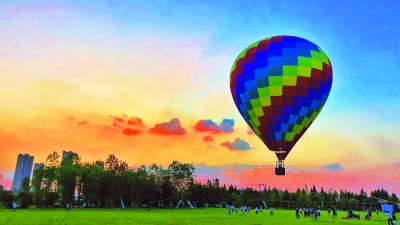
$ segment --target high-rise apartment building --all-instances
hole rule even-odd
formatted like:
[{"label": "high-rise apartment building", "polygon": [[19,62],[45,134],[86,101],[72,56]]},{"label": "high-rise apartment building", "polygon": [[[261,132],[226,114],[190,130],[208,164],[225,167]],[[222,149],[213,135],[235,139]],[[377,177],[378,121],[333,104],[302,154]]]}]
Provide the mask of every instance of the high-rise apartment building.
[{"label": "high-rise apartment building", "polygon": [[62,161],[69,156],[73,154],[73,152],[71,151],[63,151],[62,157]]},{"label": "high-rise apartment building", "polygon": [[44,167],[44,163],[35,163],[33,168],[33,172],[34,171],[42,167]]},{"label": "high-rise apartment building", "polygon": [[34,160],[34,156],[30,156],[29,154],[22,155],[24,154],[19,154],[17,160],[16,168],[15,170],[12,188],[12,192],[16,193],[21,191],[22,183],[23,179],[27,176],[31,180],[33,162]]}]

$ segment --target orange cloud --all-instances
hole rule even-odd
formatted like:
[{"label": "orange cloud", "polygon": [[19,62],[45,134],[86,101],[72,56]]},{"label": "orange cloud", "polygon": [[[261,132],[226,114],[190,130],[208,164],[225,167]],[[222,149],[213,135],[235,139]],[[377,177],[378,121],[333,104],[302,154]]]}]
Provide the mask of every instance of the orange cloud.
[{"label": "orange cloud", "polygon": [[78,123],[80,125],[84,124],[89,123],[88,121],[84,120]]},{"label": "orange cloud", "polygon": [[129,119],[128,118],[127,124],[134,125],[143,125],[142,121],[143,120],[138,117],[133,117]]},{"label": "orange cloud", "polygon": [[115,117],[111,116],[112,119],[113,117],[113,122],[112,126],[117,127],[121,127],[121,124],[122,126],[125,122],[124,119],[117,117]]},{"label": "orange cloud", "polygon": [[127,128],[123,130],[123,134],[129,136],[135,136],[140,134],[140,130]]},{"label": "orange cloud", "polygon": [[204,136],[203,139],[204,142],[213,142],[215,139],[211,136]]}]

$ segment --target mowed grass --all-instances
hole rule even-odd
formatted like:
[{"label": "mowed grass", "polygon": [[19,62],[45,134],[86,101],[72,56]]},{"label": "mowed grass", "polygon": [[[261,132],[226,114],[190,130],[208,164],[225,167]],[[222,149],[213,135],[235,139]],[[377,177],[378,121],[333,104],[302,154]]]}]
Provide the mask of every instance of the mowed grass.
[{"label": "mowed grass", "polygon": [[14,212],[9,209],[0,209],[0,225],[21,224],[19,225],[30,224],[50,224],[59,225],[80,224],[84,225],[99,224],[164,224],[178,225],[176,224],[204,225],[216,225],[220,224],[233,225],[253,224],[251,225],[263,224],[286,225],[331,224],[366,224],[370,225],[377,224],[387,224],[387,220],[384,213],[374,214],[372,220],[364,220],[365,212],[356,212],[361,215],[361,220],[346,220],[340,219],[348,214],[344,211],[339,211],[337,219],[328,216],[327,211],[322,211],[319,219],[315,221],[310,218],[305,218],[300,214],[300,219],[296,219],[294,210],[274,210],[274,216],[269,216],[269,210],[265,210],[256,216],[254,209],[242,216],[240,212],[228,214],[226,209],[211,208],[199,209],[151,209],[149,213],[146,209],[94,209],[72,208],[68,213],[63,209],[38,209],[34,208],[25,210],[19,209]]}]

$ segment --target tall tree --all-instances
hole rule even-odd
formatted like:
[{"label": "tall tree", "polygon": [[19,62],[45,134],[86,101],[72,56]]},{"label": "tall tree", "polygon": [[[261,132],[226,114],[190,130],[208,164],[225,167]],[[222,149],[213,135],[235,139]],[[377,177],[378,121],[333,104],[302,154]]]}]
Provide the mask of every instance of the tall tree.
[{"label": "tall tree", "polygon": [[54,152],[49,154],[46,159],[45,166],[48,167],[56,167],[60,165],[60,161],[59,160],[60,156],[55,150]]},{"label": "tall tree", "polygon": [[18,198],[20,203],[20,208],[24,209],[29,208],[29,204],[30,205],[33,203],[32,198],[33,200],[33,196],[31,192],[30,194],[30,179],[27,177],[25,177],[22,182],[22,191],[18,194]]},{"label": "tall tree", "polygon": [[43,203],[45,191],[43,188],[44,182],[44,172],[45,168],[44,167],[40,167],[40,168],[33,171],[32,185],[33,193],[33,198],[37,208],[41,208]]}]

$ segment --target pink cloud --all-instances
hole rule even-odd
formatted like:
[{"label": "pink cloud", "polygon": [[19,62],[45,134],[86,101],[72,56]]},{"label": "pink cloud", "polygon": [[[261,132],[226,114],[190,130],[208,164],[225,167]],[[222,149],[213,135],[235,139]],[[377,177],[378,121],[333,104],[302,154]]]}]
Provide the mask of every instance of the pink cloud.
[{"label": "pink cloud", "polygon": [[228,148],[230,150],[250,150],[254,148],[250,147],[249,143],[244,141],[239,138],[236,138],[234,142],[230,142],[228,141],[221,144],[221,146]]},{"label": "pink cloud", "polygon": [[222,133],[231,133],[235,130],[233,129],[234,125],[234,120],[232,119],[223,119],[221,123],[219,124],[216,123],[211,120],[199,120],[195,126],[194,127],[195,131],[200,132],[210,132],[215,134]]},{"label": "pink cloud", "polygon": [[255,135],[254,131],[250,128],[249,128],[247,132],[246,133],[246,134],[251,135]]},{"label": "pink cloud", "polygon": [[159,124],[157,124],[152,128],[150,128],[149,133],[151,133],[161,135],[167,135],[165,136],[174,135],[182,135],[186,134],[186,130],[182,127],[180,122],[179,119],[175,118],[171,120],[171,121]]}]

